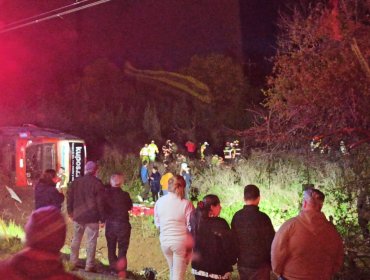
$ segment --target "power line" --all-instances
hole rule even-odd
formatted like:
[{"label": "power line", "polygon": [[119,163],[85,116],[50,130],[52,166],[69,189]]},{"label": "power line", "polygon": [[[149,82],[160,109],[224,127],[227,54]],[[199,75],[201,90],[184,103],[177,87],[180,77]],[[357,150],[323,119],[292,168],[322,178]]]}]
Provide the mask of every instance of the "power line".
[{"label": "power line", "polygon": [[[65,15],[69,14],[82,10],[95,6],[108,2],[113,1],[111,0],[99,0],[88,4],[65,11],[58,13],[45,17],[38,19],[32,20],[32,21],[17,25],[16,26],[7,28],[0,30],[0,34],[6,33],[7,32],[12,31],[29,26],[35,24],[52,19],[56,18],[60,18]],[[33,17],[31,18],[36,18],[37,16]],[[45,13],[48,14],[49,12]]]},{"label": "power line", "polygon": [[29,21],[33,19],[36,19],[40,17],[45,16],[52,13],[62,10],[64,10],[70,7],[82,4],[82,3],[91,1],[93,0],[84,0],[80,1],[77,1],[72,4],[67,5],[56,9],[33,16],[23,19],[12,22],[3,26],[2,25],[2,29],[7,29],[14,25],[19,25],[25,22]]}]

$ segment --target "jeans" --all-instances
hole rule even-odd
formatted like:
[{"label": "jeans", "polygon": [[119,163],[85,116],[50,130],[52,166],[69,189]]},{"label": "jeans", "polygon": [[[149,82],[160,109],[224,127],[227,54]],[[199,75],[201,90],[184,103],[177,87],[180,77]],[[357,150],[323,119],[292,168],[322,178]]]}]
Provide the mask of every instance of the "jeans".
[{"label": "jeans", "polygon": [[87,246],[87,256],[85,268],[95,268],[95,256],[97,240],[99,232],[99,224],[97,223],[80,224],[75,221],[73,223],[73,236],[71,245],[71,249],[70,260],[73,265],[77,265],[79,256],[79,252],[81,243],[85,230],[86,230],[87,240],[86,238]]},{"label": "jeans", "polygon": [[185,278],[186,267],[187,267],[186,249],[183,243],[184,242],[174,242],[171,244],[161,244],[161,248],[164,255],[167,261],[170,271],[170,280],[184,280]]},{"label": "jeans", "polygon": [[143,190],[141,194],[141,197],[144,199],[142,200],[147,200],[149,195],[150,190],[150,186],[148,181],[147,183],[143,183]]},{"label": "jeans", "polygon": [[[108,252],[108,257],[110,268],[119,271],[126,271],[127,267],[127,260],[126,255],[128,250],[131,232],[131,226],[129,223],[115,222],[107,221],[106,223],[105,234],[107,242]],[[118,246],[118,256],[116,252]]]},{"label": "jeans", "polygon": [[238,270],[240,278],[240,280],[270,280],[270,275],[271,267],[268,265],[264,265],[257,269],[255,268],[250,268],[242,267],[238,266]]}]

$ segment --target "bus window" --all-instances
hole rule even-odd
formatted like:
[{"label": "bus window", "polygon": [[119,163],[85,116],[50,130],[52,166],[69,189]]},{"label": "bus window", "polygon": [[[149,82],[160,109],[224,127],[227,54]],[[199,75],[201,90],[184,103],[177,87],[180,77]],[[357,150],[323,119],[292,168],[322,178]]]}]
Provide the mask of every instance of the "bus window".
[{"label": "bus window", "polygon": [[33,184],[37,180],[38,180],[42,173],[47,169],[55,169],[56,167],[55,144],[49,143],[42,144],[34,144],[27,147],[26,152],[26,169],[27,177],[29,184]]}]

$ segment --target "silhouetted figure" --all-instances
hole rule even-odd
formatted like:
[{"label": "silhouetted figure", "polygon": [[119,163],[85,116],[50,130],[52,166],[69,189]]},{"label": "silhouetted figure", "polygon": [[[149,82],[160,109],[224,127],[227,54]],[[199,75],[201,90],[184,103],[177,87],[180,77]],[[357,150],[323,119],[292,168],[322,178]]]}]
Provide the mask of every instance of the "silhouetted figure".
[{"label": "silhouetted figure", "polygon": [[61,210],[62,204],[64,200],[64,195],[56,189],[56,184],[58,180],[57,174],[55,170],[51,169],[47,169],[43,174],[40,179],[35,188],[35,209],[47,206],[54,206],[60,210]]},{"label": "silhouetted figure", "polygon": [[[132,201],[128,192],[122,190],[122,186],[124,179],[122,174],[113,174],[110,179],[111,187],[106,190],[106,223],[105,234],[107,242],[109,264],[113,273],[118,273],[119,277],[124,278],[126,275],[127,263],[127,259],[126,257],[130,239],[131,231],[131,225],[129,221],[129,212],[133,207]],[[117,247],[118,249],[118,255],[117,252]]]},{"label": "silhouetted figure", "polygon": [[271,262],[270,252],[271,250],[271,245],[275,232],[270,219],[267,215],[259,210],[260,194],[259,188],[254,185],[247,185],[244,189],[244,198],[245,206],[235,214],[232,220],[231,226],[236,238],[238,246],[238,269],[241,280],[270,280]]},{"label": "silhouetted figure", "polygon": [[271,256],[272,260],[272,268],[275,274],[290,280],[309,280],[316,279],[329,280],[340,270],[343,264],[344,250],[342,240],[339,234],[336,230],[333,224],[329,222],[321,211],[324,202],[325,196],[322,192],[317,189],[308,189],[304,191],[302,208],[299,215],[289,220],[282,225],[276,234],[272,244]]},{"label": "silhouetted figure", "polygon": [[168,194],[159,198],[155,205],[154,212],[155,225],[160,231],[160,238],[161,248],[169,267],[170,275],[169,280],[184,280],[186,268],[190,258],[192,246],[192,239],[188,231],[190,215],[194,208],[192,203],[185,199],[185,181],[182,176],[177,175],[169,179],[168,186]]},{"label": "silhouetted figure", "polygon": [[60,256],[60,251],[64,244],[66,236],[66,223],[59,209],[53,206],[42,207],[34,211],[28,221],[25,227],[26,237],[26,241],[24,249],[8,259],[0,262],[0,278],[5,280],[63,280],[77,280],[81,278],[69,273],[65,272]]},{"label": "silhouetted figure", "polygon": [[97,240],[99,233],[99,221],[103,227],[105,219],[104,214],[104,201],[105,189],[103,184],[96,176],[98,168],[97,163],[90,161],[85,164],[85,175],[77,178],[73,181],[67,192],[67,209],[69,217],[73,219],[73,236],[71,246],[71,250],[70,261],[75,268],[79,266],[78,262],[80,246],[85,230],[87,237],[87,256],[85,270],[89,272],[96,272],[95,261],[95,256]]},{"label": "silhouetted figure", "polygon": [[221,206],[219,198],[215,195],[210,194],[205,196],[202,201],[198,202],[198,205],[196,209],[192,214],[190,220],[191,232],[194,242],[192,265],[192,272],[197,280],[206,279],[229,279],[232,271],[232,265],[236,263],[237,251],[232,233],[228,224],[224,219],[219,217],[221,210]]}]

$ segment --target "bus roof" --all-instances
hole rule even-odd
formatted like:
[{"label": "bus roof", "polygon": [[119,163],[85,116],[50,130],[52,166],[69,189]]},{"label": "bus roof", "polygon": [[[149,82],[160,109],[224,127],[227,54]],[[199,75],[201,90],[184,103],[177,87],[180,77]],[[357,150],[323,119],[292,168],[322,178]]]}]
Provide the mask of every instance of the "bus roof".
[{"label": "bus roof", "polygon": [[42,137],[53,138],[57,138],[63,140],[82,140],[81,138],[70,134],[65,133],[55,129],[43,128],[38,127],[34,125],[26,124],[22,126],[12,126],[0,127],[0,135],[7,136],[16,136],[20,138],[37,138]]}]

